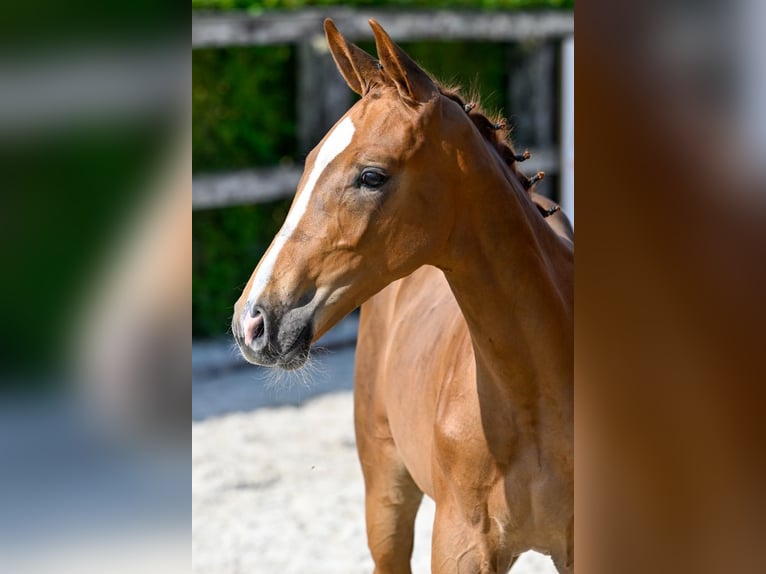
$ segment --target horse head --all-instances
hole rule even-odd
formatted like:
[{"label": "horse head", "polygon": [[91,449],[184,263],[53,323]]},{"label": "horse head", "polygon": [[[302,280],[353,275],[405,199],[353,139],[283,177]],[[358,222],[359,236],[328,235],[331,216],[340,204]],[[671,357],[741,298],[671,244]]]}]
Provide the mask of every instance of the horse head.
[{"label": "horse head", "polygon": [[293,369],[304,365],[310,344],[358,306],[390,283],[427,263],[438,266],[460,207],[452,190],[459,188],[470,158],[465,150],[480,135],[462,105],[442,93],[438,85],[387,35],[377,22],[371,20],[379,61],[344,38],[329,19],[324,28],[332,55],[349,87],[362,96],[310,153],[291,208],[284,224],[250,278],[234,309],[232,329],[244,357],[251,363]]}]

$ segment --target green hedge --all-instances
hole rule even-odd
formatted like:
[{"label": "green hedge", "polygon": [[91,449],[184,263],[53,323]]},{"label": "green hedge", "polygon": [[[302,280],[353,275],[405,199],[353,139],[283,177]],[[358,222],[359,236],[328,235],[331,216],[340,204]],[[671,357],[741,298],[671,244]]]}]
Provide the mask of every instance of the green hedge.
[{"label": "green hedge", "polygon": [[288,46],[276,46],[196,50],[192,52],[193,168],[196,173],[274,164],[295,154],[295,128],[296,124],[295,105],[294,49]]}]

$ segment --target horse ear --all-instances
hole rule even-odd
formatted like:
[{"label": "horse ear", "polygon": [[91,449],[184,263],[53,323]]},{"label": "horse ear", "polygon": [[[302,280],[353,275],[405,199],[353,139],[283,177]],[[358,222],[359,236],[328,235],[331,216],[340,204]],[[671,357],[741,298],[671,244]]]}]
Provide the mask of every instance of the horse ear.
[{"label": "horse ear", "polygon": [[332,20],[328,17],[324,22],[324,27],[330,51],[339,71],[351,89],[363,97],[369,90],[372,85],[380,76],[380,70],[376,60],[369,54],[352,43],[348,42],[340,33]]},{"label": "horse ear", "polygon": [[369,22],[375,37],[376,47],[384,72],[395,84],[401,96],[406,99],[416,102],[424,102],[429,100],[439,93],[437,87],[425,71],[421,68],[397,45],[391,39],[377,21],[370,18]]}]

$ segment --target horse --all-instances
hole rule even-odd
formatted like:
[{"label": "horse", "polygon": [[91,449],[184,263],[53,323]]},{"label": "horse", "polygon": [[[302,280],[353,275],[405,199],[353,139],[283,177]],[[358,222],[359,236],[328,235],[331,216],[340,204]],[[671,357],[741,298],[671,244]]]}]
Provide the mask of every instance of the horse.
[{"label": "horse", "polygon": [[257,364],[295,370],[306,362],[311,344],[357,306],[362,304],[354,394],[357,446],[365,482],[367,533],[376,573],[409,573],[414,517],[424,492],[436,502],[432,544],[432,573],[505,573],[519,554],[531,548],[551,555],[559,573],[574,573],[573,430],[573,244],[562,221],[549,225],[544,216],[556,210],[529,195],[534,180],[521,176],[512,150],[493,137],[502,126],[492,122],[432,79],[387,34],[377,22],[370,19],[379,61],[345,39],[330,20],[324,22],[330,52],[349,87],[362,96],[310,153],[287,219],[251,276],[234,308],[232,331],[245,359]]}]

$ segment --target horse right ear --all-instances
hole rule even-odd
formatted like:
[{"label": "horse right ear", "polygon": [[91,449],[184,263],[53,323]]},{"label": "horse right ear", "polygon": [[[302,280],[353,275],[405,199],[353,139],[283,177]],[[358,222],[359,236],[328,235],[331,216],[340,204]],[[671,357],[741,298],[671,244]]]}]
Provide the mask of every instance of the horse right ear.
[{"label": "horse right ear", "polygon": [[332,20],[328,17],[324,22],[324,27],[330,51],[338,69],[350,88],[360,96],[364,96],[370,89],[373,84],[380,80],[380,69],[377,61],[369,54],[352,43],[348,42],[340,33]]},{"label": "horse right ear", "polygon": [[426,72],[403,51],[398,45],[394,43],[377,21],[370,19],[369,23],[373,31],[378,55],[385,73],[394,83],[400,95],[411,102],[422,103],[430,100],[439,95],[439,90]]}]

